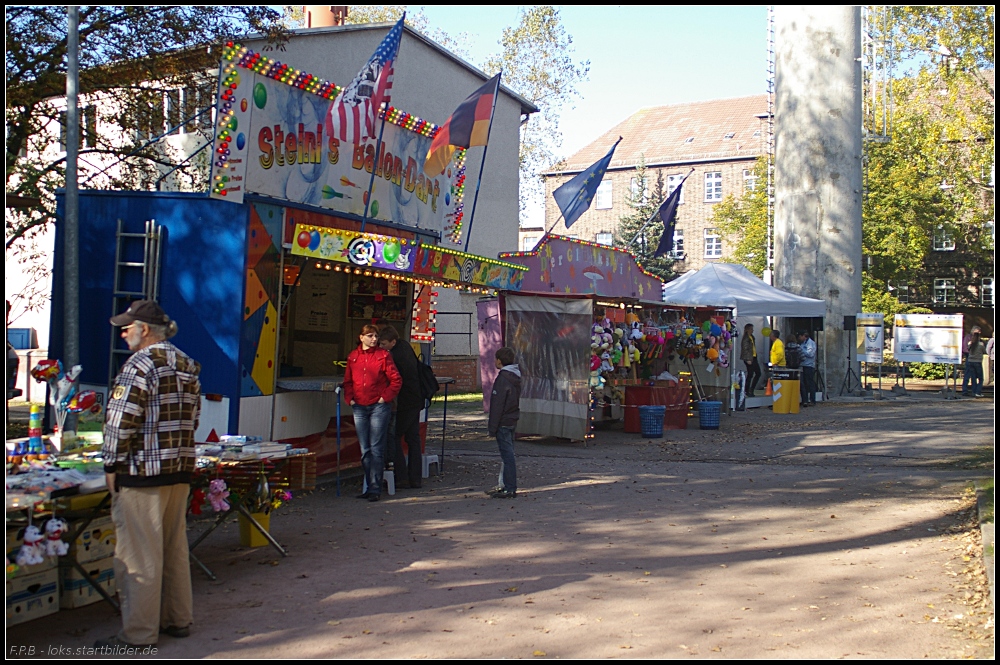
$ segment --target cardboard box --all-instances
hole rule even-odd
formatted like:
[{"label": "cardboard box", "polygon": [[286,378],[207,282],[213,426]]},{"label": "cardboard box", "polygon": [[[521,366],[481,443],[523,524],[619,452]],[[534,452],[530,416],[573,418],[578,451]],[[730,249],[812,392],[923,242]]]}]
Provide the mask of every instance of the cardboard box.
[{"label": "cardboard box", "polygon": [[[64,609],[76,608],[95,603],[103,599],[97,590],[73,567],[61,567],[60,572],[60,607]],[[109,557],[102,559],[82,564],[88,575],[102,587],[112,597],[116,592],[116,585],[114,575],[114,557]]]},{"label": "cardboard box", "polygon": [[[6,546],[6,555],[9,561],[16,562],[16,559],[23,543],[23,538],[26,526],[19,527],[10,527],[7,529]],[[14,574],[15,578],[31,575],[47,571],[56,568],[58,564],[58,557],[45,557],[42,563],[26,566],[18,566]]]},{"label": "cardboard box", "polygon": [[[87,527],[70,546],[69,555],[75,557],[77,561],[83,564],[113,556],[115,550],[116,540],[115,529],[111,516],[107,515],[92,520]],[[69,533],[74,532],[83,521],[79,520],[70,524]]]},{"label": "cardboard box", "polygon": [[56,613],[59,609],[59,579],[58,570],[54,568],[47,571],[15,578],[6,583],[7,603],[7,627],[11,626]]}]

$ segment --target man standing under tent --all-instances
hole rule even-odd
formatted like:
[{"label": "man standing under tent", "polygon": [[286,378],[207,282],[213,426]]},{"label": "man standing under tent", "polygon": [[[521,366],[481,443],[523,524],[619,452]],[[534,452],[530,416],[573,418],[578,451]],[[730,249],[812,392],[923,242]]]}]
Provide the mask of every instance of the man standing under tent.
[{"label": "man standing under tent", "polygon": [[800,351],[800,359],[802,374],[801,393],[801,402],[803,406],[815,406],[816,383],[815,379],[817,347],[815,342],[811,339],[808,331],[802,330],[797,333]]}]

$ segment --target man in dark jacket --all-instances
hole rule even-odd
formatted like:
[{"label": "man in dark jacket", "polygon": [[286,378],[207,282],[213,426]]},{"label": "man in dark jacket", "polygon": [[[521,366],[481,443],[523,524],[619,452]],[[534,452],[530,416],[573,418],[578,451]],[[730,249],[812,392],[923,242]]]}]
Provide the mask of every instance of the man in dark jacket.
[{"label": "man in dark jacket", "polygon": [[514,350],[508,347],[504,347],[496,351],[496,367],[500,370],[493,385],[488,424],[488,435],[496,437],[502,462],[501,469],[502,486],[486,494],[494,498],[513,498],[517,495],[516,466],[514,451],[514,432],[519,416],[519,403],[521,387],[521,377]]},{"label": "man in dark jacket", "polygon": [[[420,488],[422,484],[422,461],[419,425],[420,411],[426,406],[420,395],[419,379],[417,364],[420,362],[410,345],[400,340],[398,332],[393,326],[387,325],[380,330],[379,345],[390,353],[402,379],[402,387],[396,399],[395,410],[395,424],[389,427],[389,437],[387,451],[387,459],[393,461],[396,478],[397,488],[401,487],[402,471],[405,467],[410,488]],[[407,453],[404,458],[401,436],[407,442]]]}]

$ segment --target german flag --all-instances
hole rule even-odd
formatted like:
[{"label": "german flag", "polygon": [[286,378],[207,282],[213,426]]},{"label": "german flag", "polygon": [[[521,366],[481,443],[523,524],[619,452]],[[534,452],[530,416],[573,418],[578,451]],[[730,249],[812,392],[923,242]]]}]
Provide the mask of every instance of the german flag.
[{"label": "german flag", "polygon": [[425,160],[424,171],[428,176],[434,177],[444,172],[454,153],[459,148],[465,148],[478,145],[487,145],[494,101],[498,91],[501,75],[498,73],[467,98],[446,121],[434,138]]}]

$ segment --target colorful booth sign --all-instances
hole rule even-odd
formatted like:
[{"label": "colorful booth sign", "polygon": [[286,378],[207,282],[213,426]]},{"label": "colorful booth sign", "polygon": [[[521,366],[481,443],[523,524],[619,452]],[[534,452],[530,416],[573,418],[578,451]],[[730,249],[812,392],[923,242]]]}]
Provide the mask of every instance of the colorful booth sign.
[{"label": "colorful booth sign", "polygon": [[354,266],[391,270],[404,273],[413,273],[413,264],[416,258],[418,247],[416,242],[408,239],[363,233],[340,229],[296,224],[291,252],[292,254],[329,261],[348,263]]},{"label": "colorful booth sign", "polygon": [[414,270],[414,274],[465,284],[488,287],[500,290],[520,290],[523,282],[523,273],[527,271],[525,266],[486,258],[451,249],[423,244],[420,248]]},{"label": "colorful booth sign", "polygon": [[871,363],[884,363],[883,357],[884,345],[884,313],[858,313],[856,317],[857,347],[856,360]]},{"label": "colorful booth sign", "polygon": [[[247,192],[363,217],[368,203],[368,219],[386,221],[452,237],[462,228],[464,179],[463,153],[442,175],[429,179],[421,167],[437,127],[390,107],[377,156],[375,137],[356,145],[346,144],[331,136],[326,120],[336,87],[328,83],[313,85],[307,82],[319,80],[294,70],[294,78],[274,73],[281,68],[261,69],[259,54],[248,57],[244,51],[228,52],[220,67],[217,133],[214,148],[210,197],[240,203]],[[373,171],[374,185],[369,197]]]},{"label": "colorful booth sign", "polygon": [[558,236],[547,235],[532,252],[501,253],[501,257],[522,264],[530,269],[531,275],[521,286],[522,290],[535,293],[587,294],[618,298],[633,298],[649,301],[660,301],[662,297],[662,280],[642,268],[631,253],[615,247]]}]

